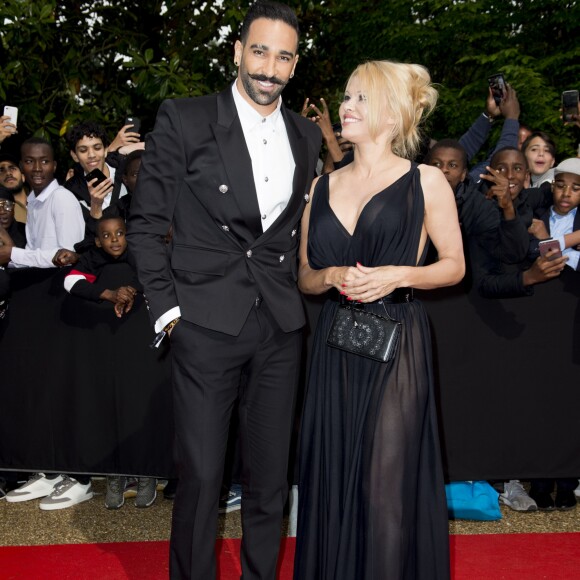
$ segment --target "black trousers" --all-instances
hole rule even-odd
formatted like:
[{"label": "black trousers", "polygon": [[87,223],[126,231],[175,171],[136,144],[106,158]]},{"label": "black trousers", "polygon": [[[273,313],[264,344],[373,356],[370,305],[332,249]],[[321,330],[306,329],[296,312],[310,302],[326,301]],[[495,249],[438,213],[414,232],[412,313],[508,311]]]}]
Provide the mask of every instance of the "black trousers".
[{"label": "black trousers", "polygon": [[288,454],[294,411],[296,389],[300,370],[301,331],[285,333],[280,330],[264,303],[253,308],[239,336],[234,337],[181,321],[171,333],[176,447],[179,484],[174,502],[170,555],[170,576],[172,580],[209,580],[216,578],[215,545],[218,506],[230,420],[237,399],[242,463],[242,520],[244,535],[242,541],[241,561],[244,580],[274,580],[280,541],[282,515],[287,493]]}]

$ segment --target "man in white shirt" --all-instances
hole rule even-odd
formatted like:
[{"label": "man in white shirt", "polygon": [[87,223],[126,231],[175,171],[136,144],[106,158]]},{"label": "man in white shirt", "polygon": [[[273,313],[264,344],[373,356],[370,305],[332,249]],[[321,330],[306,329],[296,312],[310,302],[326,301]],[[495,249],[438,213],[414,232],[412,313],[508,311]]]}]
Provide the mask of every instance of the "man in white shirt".
[{"label": "man in white shirt", "polygon": [[[30,138],[23,143],[21,149],[21,170],[31,189],[28,199],[28,212],[26,228],[27,243],[24,249],[7,245],[0,247],[0,263],[10,262],[9,267],[34,267],[45,268],[58,267],[71,264],[74,260],[73,245],[83,239],[85,227],[80,205],[72,193],[60,186],[54,176],[57,167],[52,146],[46,140],[38,138]],[[61,250],[71,250],[68,252],[58,252]]]}]

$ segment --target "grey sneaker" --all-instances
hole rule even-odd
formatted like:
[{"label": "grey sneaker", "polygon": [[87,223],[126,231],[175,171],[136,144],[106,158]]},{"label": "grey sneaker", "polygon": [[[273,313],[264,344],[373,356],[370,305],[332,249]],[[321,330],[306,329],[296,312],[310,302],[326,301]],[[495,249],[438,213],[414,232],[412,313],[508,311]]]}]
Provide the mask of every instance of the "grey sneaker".
[{"label": "grey sneaker", "polygon": [[501,502],[516,511],[527,512],[537,511],[538,507],[536,503],[526,492],[519,480],[511,480],[505,484],[504,493],[500,494],[499,498]]},{"label": "grey sneaker", "polygon": [[53,510],[64,509],[88,500],[92,499],[94,495],[92,489],[91,483],[83,484],[72,478],[64,476],[63,480],[55,486],[51,494],[40,501],[39,506],[41,510]]},{"label": "grey sneaker", "polygon": [[124,496],[125,487],[127,478],[123,476],[107,476],[107,489],[105,499],[105,507],[108,509],[120,509],[124,504],[125,499]]},{"label": "grey sneaker", "polygon": [[151,506],[155,501],[157,494],[157,478],[141,477],[138,478],[137,493],[135,501],[135,506],[139,508],[145,508]]},{"label": "grey sneaker", "polygon": [[27,482],[18,488],[11,491],[6,494],[6,502],[22,502],[30,500],[42,498],[50,495],[54,489],[63,479],[62,475],[52,479],[47,479],[43,473],[36,473],[31,476]]}]

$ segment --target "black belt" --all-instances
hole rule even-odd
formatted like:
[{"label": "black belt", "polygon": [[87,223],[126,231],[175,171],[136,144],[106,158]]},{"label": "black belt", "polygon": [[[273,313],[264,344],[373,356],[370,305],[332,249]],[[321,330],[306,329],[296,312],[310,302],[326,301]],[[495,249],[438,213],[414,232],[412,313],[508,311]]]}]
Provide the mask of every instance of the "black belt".
[{"label": "black belt", "polygon": [[346,296],[339,294],[338,291],[331,293],[330,299],[339,302],[342,304],[378,304],[385,303],[389,304],[404,303],[408,303],[414,300],[413,288],[407,287],[401,287],[396,289],[391,293],[375,301],[362,303],[352,300],[348,300]]}]

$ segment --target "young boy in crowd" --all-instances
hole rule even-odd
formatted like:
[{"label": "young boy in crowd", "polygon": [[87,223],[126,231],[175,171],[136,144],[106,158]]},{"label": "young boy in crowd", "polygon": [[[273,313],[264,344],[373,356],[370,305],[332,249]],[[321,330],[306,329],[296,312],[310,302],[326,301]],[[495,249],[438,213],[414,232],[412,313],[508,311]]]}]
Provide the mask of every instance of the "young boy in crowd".
[{"label": "young boy in crowd", "polygon": [[497,250],[507,262],[520,262],[528,253],[527,228],[521,220],[515,219],[515,214],[506,214],[498,212],[497,205],[493,200],[486,198],[479,189],[479,185],[471,176],[469,172],[467,152],[458,140],[450,139],[442,139],[434,144],[425,157],[424,163],[440,168],[454,193],[460,223],[465,242],[467,260],[471,251],[477,252],[477,246],[481,245],[488,246],[497,245]]},{"label": "young boy in crowd", "polygon": [[[122,158],[117,152],[109,153],[109,142],[105,129],[100,125],[92,121],[86,121],[72,127],[66,134],[66,139],[72,159],[75,161],[75,165],[68,173],[64,186],[72,192],[78,200],[81,206],[86,224],[85,236],[82,242],[76,245],[76,251],[82,253],[93,246],[96,235],[96,221],[102,217],[104,212],[108,210],[109,215],[118,215],[126,219],[128,206],[127,190],[122,179],[122,172],[119,168]],[[100,181],[98,176],[87,180],[87,176],[93,171],[99,172],[105,179]]]},{"label": "young boy in crowd", "polygon": [[[560,163],[554,170],[554,180],[551,185],[551,189],[553,197],[553,204],[550,208],[538,213],[539,219],[534,219],[530,231],[538,241],[546,240],[551,238],[558,240],[560,248],[564,256],[568,257],[567,266],[575,270],[580,270],[580,213],[576,210],[580,202],[580,158],[570,158]],[[532,252],[535,257],[539,254],[538,244],[534,244]]]},{"label": "young boy in crowd", "polygon": [[488,198],[496,201],[498,213],[502,214],[502,219],[517,219],[524,225],[525,231],[520,240],[528,250],[525,256],[516,262],[507,259],[503,253],[497,251],[497,245],[483,246],[474,258],[478,288],[481,295],[487,298],[508,298],[533,295],[533,285],[556,278],[564,267],[566,258],[558,258],[550,261],[545,257],[540,257],[535,260],[528,257],[531,239],[528,230],[532,224],[534,211],[540,211],[551,204],[551,193],[548,187],[524,189],[529,173],[525,155],[516,148],[508,147],[497,152],[492,158],[487,174],[480,176],[491,187],[484,193]]},{"label": "young boy in crowd", "polygon": [[[109,217],[105,215],[96,224],[95,246],[82,254],[78,263],[65,278],[64,287],[71,294],[94,302],[107,301],[112,303],[116,316],[120,318],[131,310],[135,296],[139,288],[135,273],[128,263],[128,254],[126,238],[126,226],[124,220],[117,216]],[[108,476],[105,506],[109,509],[120,509],[124,503],[124,493],[127,480],[126,476]],[[137,481],[137,495],[135,501],[136,507],[149,507],[156,500],[156,478],[140,477]],[[101,282],[104,269],[123,265],[117,276],[107,276],[107,282]],[[111,288],[107,286],[112,278],[121,282],[120,286]]]},{"label": "young boy in crowd", "polygon": [[103,217],[97,223],[97,234],[95,240],[96,247],[82,254],[78,264],[65,276],[64,287],[68,292],[79,297],[97,302],[105,300],[113,303],[115,314],[120,317],[131,309],[138,286],[135,275],[129,284],[120,286],[115,289],[104,288],[98,282],[99,275],[106,266],[110,264],[127,263],[127,256],[126,227],[123,218],[116,217]]}]

